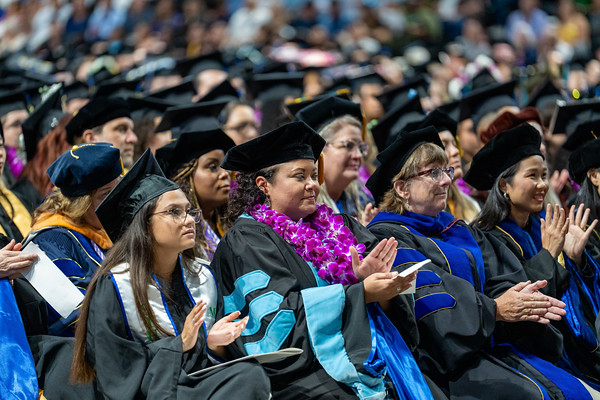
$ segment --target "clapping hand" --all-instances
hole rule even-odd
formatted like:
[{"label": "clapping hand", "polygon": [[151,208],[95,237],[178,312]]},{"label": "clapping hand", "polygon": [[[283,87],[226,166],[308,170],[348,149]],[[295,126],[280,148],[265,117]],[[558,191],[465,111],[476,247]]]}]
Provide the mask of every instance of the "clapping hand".
[{"label": "clapping hand", "polygon": [[183,347],[183,351],[185,352],[193,348],[197,341],[199,328],[204,321],[203,317],[206,311],[207,307],[206,303],[203,301],[199,301],[193,308],[186,318],[183,330],[181,334],[182,341]]},{"label": "clapping hand", "polygon": [[584,250],[589,238],[597,224],[599,220],[594,220],[586,230],[586,227],[590,212],[588,207],[584,212],[585,205],[581,204],[578,209],[576,217],[575,214],[575,205],[571,206],[569,214],[569,220],[570,222],[566,236],[564,246],[564,250],[566,255],[577,264],[581,264],[583,250]]},{"label": "clapping hand", "polygon": [[541,233],[542,247],[549,251],[553,258],[557,258],[562,251],[565,241],[566,234],[569,227],[569,219],[565,217],[565,211],[557,204],[554,208],[554,214],[552,211],[552,205],[548,204],[545,218],[541,220]]},{"label": "clapping hand", "polygon": [[355,275],[359,280],[363,280],[367,277],[374,273],[386,273],[390,271],[393,265],[393,262],[396,256],[397,242],[393,237],[388,239],[384,239],[360,262],[358,253],[354,247],[350,247],[350,251],[352,258],[352,264]]},{"label": "clapping hand", "polygon": [[235,339],[239,337],[246,326],[249,318],[248,316],[238,321],[234,321],[240,316],[240,311],[235,311],[217,321],[212,327],[208,333],[207,340],[207,344],[210,349],[222,355],[224,354],[224,347],[232,343]]},{"label": "clapping hand", "polygon": [[495,300],[497,304],[496,320],[508,322],[531,321],[543,324],[549,324],[552,320],[559,321],[567,312],[563,309],[567,306],[562,302],[552,297],[541,294],[538,290],[548,285],[546,280],[533,283],[529,281],[519,283],[508,290]]}]

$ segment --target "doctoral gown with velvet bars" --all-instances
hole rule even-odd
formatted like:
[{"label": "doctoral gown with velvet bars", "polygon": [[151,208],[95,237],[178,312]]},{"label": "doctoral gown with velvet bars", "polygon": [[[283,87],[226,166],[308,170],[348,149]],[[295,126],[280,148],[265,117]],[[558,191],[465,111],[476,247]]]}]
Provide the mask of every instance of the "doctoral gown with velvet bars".
[{"label": "doctoral gown with velvet bars", "polygon": [[[208,358],[204,325],[200,328],[197,342],[194,348],[186,352],[182,352],[182,341],[180,336],[165,337],[152,342],[148,345],[132,339],[129,335],[115,286],[109,276],[103,276],[99,279],[91,301],[87,327],[87,359],[96,372],[96,382],[99,390],[106,398],[123,400],[138,399],[209,399],[213,400],[250,399],[269,399],[269,381],[261,366],[251,362],[242,362],[213,370],[198,377],[188,376],[187,374],[212,365]],[[193,308],[193,304],[184,285],[180,268],[176,268],[173,274],[171,288],[166,290],[173,301],[167,301],[168,310],[178,331],[182,331],[186,317]],[[168,287],[167,282],[161,282],[163,289]]]},{"label": "doctoral gown with velvet bars", "polygon": [[[556,367],[550,364],[559,361],[562,350],[562,335],[554,328],[531,322],[506,324],[496,321],[496,304],[494,299],[516,284],[528,280],[521,265],[509,249],[494,238],[459,221],[445,233],[444,240],[462,227],[461,233],[472,235],[471,244],[480,249],[483,263],[475,261],[477,257],[466,247],[456,246],[454,254],[445,254],[432,238],[442,238],[441,231],[416,233],[410,224],[413,217],[419,220],[422,216],[407,212],[400,221],[398,214],[380,212],[368,227],[379,239],[394,236],[399,242],[395,265],[401,269],[428,258],[432,260],[418,272],[415,299],[415,309],[420,341],[415,355],[422,370],[454,399],[540,399],[544,398],[561,399],[567,398],[553,382],[523,359],[533,354],[544,359],[535,362],[552,370]],[[469,263],[464,270],[449,267],[461,256]],[[581,389],[581,385],[565,372],[560,371],[573,385]],[[449,213],[439,213],[448,223],[454,219]]]},{"label": "doctoral gown with velvet bars", "polygon": [[[251,315],[245,331],[228,349],[236,356],[268,352],[289,347],[302,348],[303,354],[265,367],[271,381],[274,399],[331,399],[364,397],[368,392],[353,391],[347,381],[332,379],[342,368],[351,375],[369,383],[377,373],[377,365],[364,366],[372,349],[372,339],[362,283],[351,285],[330,285],[320,279],[313,268],[272,228],[246,215],[239,218],[221,241],[211,265],[216,274],[223,301],[225,314],[240,309],[242,316]],[[418,338],[410,296],[399,296],[394,299],[394,315],[388,315],[410,348],[414,348]],[[336,339],[320,340],[314,337],[311,325],[317,315],[323,321],[333,314],[341,323],[329,332],[342,332]],[[367,252],[378,243],[370,233],[351,218],[344,215],[344,222],[353,232],[359,242],[366,244]],[[329,357],[322,357],[323,346],[328,347]],[[415,393],[419,393],[415,378]],[[343,340],[341,348],[336,340]],[[430,398],[431,394],[423,394],[424,398]]]},{"label": "doctoral gown with velvet bars", "polygon": [[553,324],[562,332],[565,352],[560,364],[598,389],[600,381],[600,351],[598,347],[598,337],[595,327],[595,323],[598,316],[599,291],[598,280],[600,272],[595,262],[586,251],[583,255],[583,265],[580,267],[564,256],[565,266],[551,256],[547,250],[541,247],[541,239],[540,224],[537,218],[531,217],[526,229],[521,229],[513,220],[507,219],[489,232],[510,249],[522,264],[527,275],[532,281],[546,279],[549,285],[542,290],[547,294],[562,300],[567,304],[568,315]]}]

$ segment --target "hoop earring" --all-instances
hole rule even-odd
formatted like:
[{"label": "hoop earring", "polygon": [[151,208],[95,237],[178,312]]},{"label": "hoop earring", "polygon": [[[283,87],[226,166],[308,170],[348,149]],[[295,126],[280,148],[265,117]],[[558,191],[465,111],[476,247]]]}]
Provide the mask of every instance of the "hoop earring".
[{"label": "hoop earring", "polygon": [[507,192],[503,192],[503,196],[506,201],[510,202],[510,198]]}]

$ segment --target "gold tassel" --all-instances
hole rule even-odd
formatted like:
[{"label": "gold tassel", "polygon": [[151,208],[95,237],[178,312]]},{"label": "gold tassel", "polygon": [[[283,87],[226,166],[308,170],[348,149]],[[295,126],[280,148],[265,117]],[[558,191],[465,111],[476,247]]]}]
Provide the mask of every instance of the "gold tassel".
[{"label": "gold tassel", "polygon": [[592,131],[590,131],[592,135],[594,138],[594,139],[598,139],[597,135]]},{"label": "gold tassel", "polygon": [[319,156],[318,161],[318,181],[319,185],[322,185],[324,181],[324,161],[323,154],[322,152]]}]

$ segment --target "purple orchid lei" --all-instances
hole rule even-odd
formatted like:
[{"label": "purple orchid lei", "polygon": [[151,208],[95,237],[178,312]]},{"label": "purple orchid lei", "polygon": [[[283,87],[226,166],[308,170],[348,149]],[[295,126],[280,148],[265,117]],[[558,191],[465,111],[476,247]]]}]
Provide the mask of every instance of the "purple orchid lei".
[{"label": "purple orchid lei", "polygon": [[284,214],[275,211],[263,204],[255,206],[249,213],[255,220],[267,224],[289,244],[294,247],[295,251],[306,261],[310,261],[317,270],[317,276],[331,284],[353,284],[358,282],[353,270],[350,247],[354,246],[359,254],[359,260],[363,259],[362,254],[365,250],[365,245],[358,242],[348,227],[344,225],[342,216],[333,214],[333,210],[325,205],[318,205],[315,212],[307,217],[296,222]]}]

